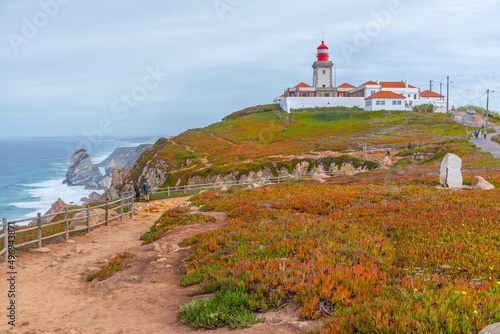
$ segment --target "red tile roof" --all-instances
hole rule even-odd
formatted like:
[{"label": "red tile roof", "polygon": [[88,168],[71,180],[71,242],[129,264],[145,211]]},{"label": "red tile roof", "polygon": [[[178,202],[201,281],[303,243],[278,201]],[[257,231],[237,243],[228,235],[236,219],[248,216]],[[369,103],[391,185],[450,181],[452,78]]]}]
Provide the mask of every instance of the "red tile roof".
[{"label": "red tile roof", "polygon": [[361,88],[361,86],[372,85],[379,85],[375,82],[373,81],[369,81],[365,83],[360,86]]},{"label": "red tile roof", "polygon": [[356,87],[347,83],[345,83],[341,85],[336,88],[349,88],[353,89],[351,88],[356,88]]},{"label": "red tile roof", "polygon": [[294,88],[310,88],[312,87],[308,85],[303,82],[301,82],[301,83],[295,86]]},{"label": "red tile roof", "polygon": [[433,92],[429,90],[427,90],[420,93],[421,97],[440,97],[438,98],[444,97],[444,96],[437,93]]},{"label": "red tile roof", "polygon": [[[381,84],[383,88],[404,88],[406,87],[406,83],[404,82],[382,82],[379,84]],[[411,85],[407,86],[410,88],[417,88],[415,87]]]},{"label": "red tile roof", "polygon": [[366,100],[376,98],[393,98],[391,99],[398,98],[405,99],[407,98],[403,96],[390,91],[380,91],[364,99]]}]

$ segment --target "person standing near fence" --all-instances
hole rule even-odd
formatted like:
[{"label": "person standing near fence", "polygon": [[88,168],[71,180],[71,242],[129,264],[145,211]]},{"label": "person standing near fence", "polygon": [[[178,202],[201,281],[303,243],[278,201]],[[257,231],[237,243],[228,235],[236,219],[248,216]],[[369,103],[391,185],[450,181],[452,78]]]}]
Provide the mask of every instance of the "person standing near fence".
[{"label": "person standing near fence", "polygon": [[136,196],[136,202],[140,202],[140,197],[141,191],[139,185],[135,185],[134,189]]},{"label": "person standing near fence", "polygon": [[145,197],[145,201],[148,202],[149,202],[149,197],[150,191],[149,186],[147,182],[148,181],[145,181],[142,188],[143,188],[144,193]]}]

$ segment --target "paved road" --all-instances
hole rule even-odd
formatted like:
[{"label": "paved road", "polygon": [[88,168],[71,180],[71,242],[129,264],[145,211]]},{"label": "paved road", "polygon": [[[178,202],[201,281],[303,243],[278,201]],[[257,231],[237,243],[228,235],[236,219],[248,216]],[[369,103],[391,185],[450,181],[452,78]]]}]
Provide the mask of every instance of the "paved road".
[{"label": "paved road", "polygon": [[485,141],[484,136],[480,136],[477,140],[475,137],[472,137],[471,142],[480,147],[486,151],[492,153],[495,158],[500,158],[500,145],[496,143],[491,141],[491,136],[495,136],[500,134],[500,128],[496,128],[496,132],[487,135],[487,139]]}]

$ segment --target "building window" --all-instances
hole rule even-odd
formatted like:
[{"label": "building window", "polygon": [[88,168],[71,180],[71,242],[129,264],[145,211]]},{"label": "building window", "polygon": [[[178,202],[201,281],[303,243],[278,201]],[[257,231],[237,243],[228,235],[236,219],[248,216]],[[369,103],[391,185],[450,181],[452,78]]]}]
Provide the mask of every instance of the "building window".
[{"label": "building window", "polygon": [[323,75],[326,75],[326,70],[323,70]]},{"label": "building window", "polygon": [[327,86],[323,84],[322,87],[326,87]]},{"label": "building window", "polygon": [[395,100],[393,100],[392,103],[392,105],[397,105],[397,101]]},{"label": "building window", "polygon": [[381,105],[385,105],[385,101],[381,101]]},{"label": "building window", "polygon": [[325,93],[324,96],[325,97],[329,97],[329,93]]},{"label": "building window", "polygon": [[366,101],[366,106],[371,106],[371,101]]},{"label": "building window", "polygon": [[295,97],[295,93],[293,93],[292,92],[291,97]]},{"label": "building window", "polygon": [[417,99],[417,94],[414,94],[414,99]]},{"label": "building window", "polygon": [[310,93],[310,97],[314,97],[314,93]]},{"label": "building window", "polygon": [[376,103],[376,105],[380,105],[381,103],[381,101],[377,100]]},{"label": "building window", "polygon": [[397,103],[397,105],[401,105],[402,104],[401,100],[398,100]]},{"label": "building window", "polygon": [[302,98],[303,97],[307,97],[307,93],[301,93]]},{"label": "building window", "polygon": [[373,90],[371,91],[371,95],[373,95],[377,92],[374,90]]},{"label": "building window", "polygon": [[408,98],[411,98],[411,94],[408,94]]},{"label": "building window", "polygon": [[343,97],[343,93],[340,93],[339,96],[342,97]]}]

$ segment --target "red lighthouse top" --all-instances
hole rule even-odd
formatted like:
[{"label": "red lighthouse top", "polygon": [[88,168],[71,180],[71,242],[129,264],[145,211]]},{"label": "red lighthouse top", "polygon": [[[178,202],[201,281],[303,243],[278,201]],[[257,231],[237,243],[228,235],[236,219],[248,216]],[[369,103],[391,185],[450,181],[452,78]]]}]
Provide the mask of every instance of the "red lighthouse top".
[{"label": "red lighthouse top", "polygon": [[328,61],[329,59],[329,53],[328,48],[324,43],[324,41],[322,41],[322,43],[318,48],[317,57],[319,62],[320,61]]}]

